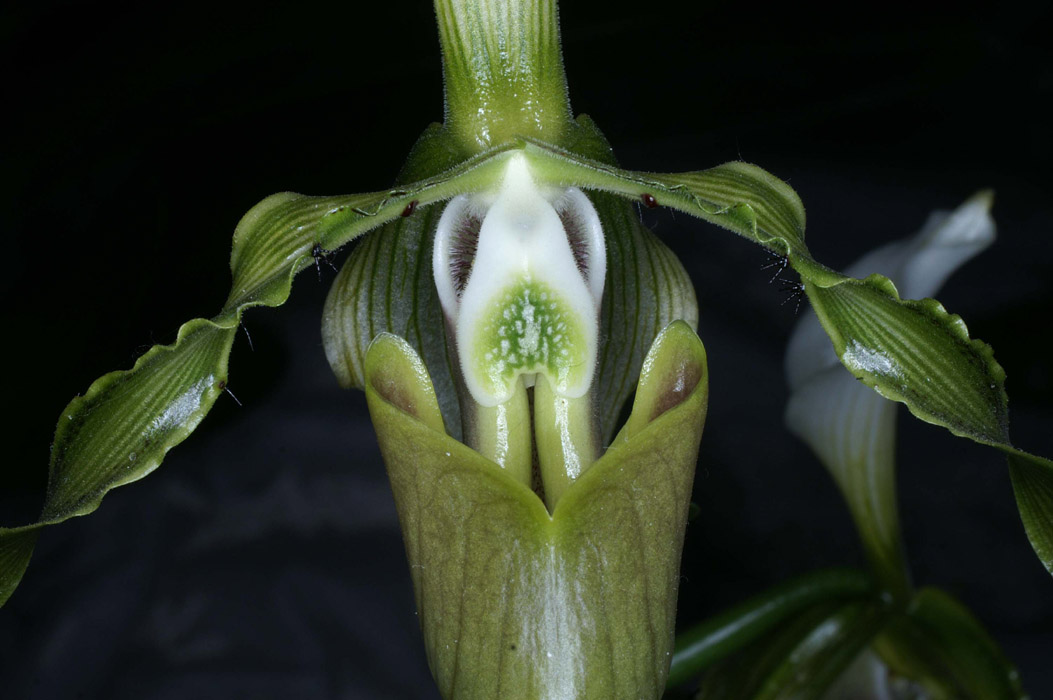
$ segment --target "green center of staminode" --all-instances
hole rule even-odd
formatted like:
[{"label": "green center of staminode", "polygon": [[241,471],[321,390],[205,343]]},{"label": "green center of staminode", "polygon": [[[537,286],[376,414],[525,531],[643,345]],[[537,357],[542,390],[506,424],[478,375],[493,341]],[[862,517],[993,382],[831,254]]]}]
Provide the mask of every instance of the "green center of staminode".
[{"label": "green center of staminode", "polygon": [[578,373],[590,371],[591,365],[586,354],[585,332],[580,321],[546,284],[527,280],[512,285],[494,300],[493,308],[479,325],[472,347],[472,362],[480,377],[485,377],[491,392],[497,394],[505,393],[520,374],[543,373],[558,392],[579,380]]}]

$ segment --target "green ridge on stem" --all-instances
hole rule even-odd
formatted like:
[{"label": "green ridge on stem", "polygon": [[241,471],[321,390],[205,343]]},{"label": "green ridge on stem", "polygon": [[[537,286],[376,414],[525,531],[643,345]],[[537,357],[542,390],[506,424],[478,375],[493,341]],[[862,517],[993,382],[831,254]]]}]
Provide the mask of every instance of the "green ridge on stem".
[{"label": "green ridge on stem", "polygon": [[553,143],[560,143],[564,132],[573,125],[561,53],[556,0],[526,0],[519,2],[504,0],[434,0],[442,50],[445,93],[445,125],[469,153],[479,152],[519,136],[538,138]]}]

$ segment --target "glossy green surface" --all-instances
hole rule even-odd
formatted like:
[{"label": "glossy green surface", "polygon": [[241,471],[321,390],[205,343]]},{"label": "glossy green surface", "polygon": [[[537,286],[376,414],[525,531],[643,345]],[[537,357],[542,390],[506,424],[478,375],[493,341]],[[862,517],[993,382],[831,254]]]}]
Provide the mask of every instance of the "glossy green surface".
[{"label": "glossy green surface", "polygon": [[525,0],[513,3],[500,0],[436,0],[435,5],[443,54],[446,106],[446,124],[459,143],[472,152],[482,151],[520,136],[540,138],[551,143],[560,143],[572,120],[561,53],[556,0]]},{"label": "glossy green surface", "polygon": [[445,698],[658,698],[663,690],[671,652],[681,545],[708,393],[704,349],[692,331],[682,322],[671,325],[656,341],[633,413],[638,419],[591,469],[570,486],[551,515],[536,494],[494,464],[443,433],[441,415],[423,365],[406,342],[386,335],[375,340],[366,359],[367,399],[389,473],[406,544],[428,659],[441,692]]},{"label": "glossy green surface", "polygon": [[813,572],[792,580],[752,598],[679,634],[667,684],[674,686],[688,681],[716,662],[734,653],[767,634],[784,622],[823,602],[859,600],[874,596],[874,587],[871,578],[862,572],[846,569],[836,569]]}]

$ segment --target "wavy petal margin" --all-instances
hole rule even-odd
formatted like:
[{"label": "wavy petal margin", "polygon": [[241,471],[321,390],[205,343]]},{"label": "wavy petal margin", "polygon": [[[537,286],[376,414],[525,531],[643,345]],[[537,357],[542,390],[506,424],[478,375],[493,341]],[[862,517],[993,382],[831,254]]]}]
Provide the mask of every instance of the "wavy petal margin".
[{"label": "wavy petal margin", "polygon": [[[785,365],[792,393],[785,414],[787,427],[811,447],[838,485],[849,506],[870,561],[887,590],[900,597],[909,593],[911,588],[900,533],[895,494],[895,425],[896,405],[869,389],[844,370],[816,316],[808,312],[797,324],[788,343]],[[982,191],[952,212],[935,212],[918,234],[870,252],[849,268],[848,273],[878,271],[899,282],[913,296],[933,295],[955,269],[991,244],[995,236],[995,225],[990,215],[991,193]]]},{"label": "wavy petal margin", "polygon": [[294,275],[315,263],[316,256],[328,254],[361,234],[427,204],[480,188],[494,179],[509,149],[494,150],[433,178],[394,190],[346,196],[310,197],[293,193],[276,194],[262,201],[244,216],[235,231],[231,260],[232,290],[221,311],[211,319],[193,319],[182,326],[173,345],[151,347],[129,370],[110,373],[96,380],[84,395],[74,398],[59,417],[52,449],[48,487],[40,520],[25,526],[0,529],[0,606],[12,595],[28,564],[39,528],[94,511],[109,490],[144,477],[159,466],[167,451],[184,440],[199,424],[227,384],[229,354],[243,311],[254,306],[279,306],[288,299]]},{"label": "wavy petal margin", "polygon": [[969,338],[965,324],[933,300],[903,301],[889,279],[876,275],[860,280],[847,277],[813,260],[804,243],[805,210],[791,187],[756,166],[735,162],[697,173],[655,175],[627,171],[525,138],[481,154],[437,176],[395,190],[342,197],[309,197],[292,193],[272,195],[248,212],[235,230],[232,258],[233,286],[224,308],[212,320],[194,319],[181,327],[175,344],[151,348],[131,370],[106,374],[65,408],[56,431],[44,510],[36,524],[0,529],[0,605],[11,595],[28,564],[36,529],[93,511],[108,490],[145,476],[159,465],[165,453],[190,434],[226,386],[227,358],[242,312],[254,306],[279,306],[288,298],[293,277],[322,255],[414,209],[492,184],[513,149],[524,151],[535,173],[550,183],[611,192],[654,206],[670,206],[733,231],[783,256],[801,276],[802,283],[843,365],[885,397],[904,402],[915,416],[1010,454],[1016,497],[1030,539],[1044,565],[1053,573],[1053,462],[1017,450],[1008,439],[1004,373],[986,344]]},{"label": "wavy petal margin", "polygon": [[596,189],[616,193],[651,206],[667,206],[726,228],[786,258],[788,263],[800,276],[802,285],[841,363],[858,379],[888,399],[904,403],[915,417],[946,428],[956,435],[1000,449],[1008,455],[1018,504],[1028,537],[1044,566],[1053,574],[1053,462],[1018,450],[1009,440],[1005,374],[987,344],[970,338],[965,323],[933,299],[904,300],[888,278],[875,274],[861,280],[838,273],[813,259],[804,242],[805,212],[799,198],[788,185],[755,165],[736,162],[693,173],[657,174],[627,171],[534,141],[523,142],[534,171],[555,184]]}]

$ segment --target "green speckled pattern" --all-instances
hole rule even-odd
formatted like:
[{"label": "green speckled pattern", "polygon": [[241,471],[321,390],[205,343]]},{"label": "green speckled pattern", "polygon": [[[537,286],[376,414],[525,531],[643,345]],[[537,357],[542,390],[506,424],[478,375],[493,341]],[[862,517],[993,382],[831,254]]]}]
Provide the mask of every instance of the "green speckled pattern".
[{"label": "green speckled pattern", "polygon": [[489,384],[488,389],[497,394],[505,392],[520,374],[544,373],[557,390],[562,391],[571,385],[587,384],[587,378],[581,376],[585,371],[591,374],[595,365],[587,356],[586,331],[583,320],[574,314],[548,285],[537,281],[527,280],[510,286],[498,299],[488,317],[480,324],[471,344],[471,363]]}]

